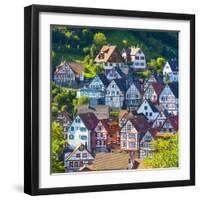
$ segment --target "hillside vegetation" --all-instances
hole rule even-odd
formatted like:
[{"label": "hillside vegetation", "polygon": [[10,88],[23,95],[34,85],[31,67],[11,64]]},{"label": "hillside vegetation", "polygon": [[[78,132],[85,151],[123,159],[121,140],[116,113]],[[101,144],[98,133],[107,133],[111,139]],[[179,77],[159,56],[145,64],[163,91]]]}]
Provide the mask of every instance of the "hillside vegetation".
[{"label": "hillside vegetation", "polygon": [[100,49],[103,44],[110,44],[117,45],[120,51],[124,47],[132,46],[136,46],[141,47],[145,54],[148,62],[149,61],[158,57],[163,57],[166,59],[177,58],[178,52],[178,32],[162,32],[144,31],[130,30],[108,29],[82,28],[63,26],[53,25],[51,31],[52,29],[52,57],[53,71],[56,65],[60,64],[60,62],[66,60],[66,61],[85,62],[90,62],[89,60],[94,58]]}]

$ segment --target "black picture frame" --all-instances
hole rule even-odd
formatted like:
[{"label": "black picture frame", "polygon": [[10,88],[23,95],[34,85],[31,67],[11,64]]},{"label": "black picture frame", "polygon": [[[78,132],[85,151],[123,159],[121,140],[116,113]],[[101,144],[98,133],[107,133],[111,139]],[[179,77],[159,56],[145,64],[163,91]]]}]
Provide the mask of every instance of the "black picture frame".
[{"label": "black picture frame", "polygon": [[[157,12],[135,11],[100,9],[94,8],[72,7],[51,6],[41,5],[32,5],[24,8],[24,14],[24,74],[24,103],[25,101],[24,110],[24,192],[31,195],[43,195],[52,194],[69,193],[88,192],[103,191],[118,190],[167,187],[195,185],[195,15],[187,14],[163,13]],[[190,22],[190,78],[190,103],[190,180],[164,181],[158,182],[138,183],[118,184],[104,185],[96,186],[98,185],[74,187],[48,188],[43,189],[39,188],[39,85],[40,87],[39,78],[39,12],[60,13],[87,14],[93,15],[116,16],[162,19],[181,20],[186,20]]]}]

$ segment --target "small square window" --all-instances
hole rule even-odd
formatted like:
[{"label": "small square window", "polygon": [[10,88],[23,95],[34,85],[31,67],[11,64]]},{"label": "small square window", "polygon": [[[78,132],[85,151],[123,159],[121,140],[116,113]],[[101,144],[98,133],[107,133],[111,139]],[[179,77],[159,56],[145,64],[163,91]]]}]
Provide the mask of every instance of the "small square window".
[{"label": "small square window", "polygon": [[83,158],[87,158],[87,153],[83,153]]},{"label": "small square window", "polygon": [[69,137],[70,140],[73,140],[74,139],[74,135],[70,134]]},{"label": "small square window", "polygon": [[76,156],[76,158],[80,158],[80,153],[77,153]]},{"label": "small square window", "polygon": [[73,167],[73,162],[71,160],[69,163],[69,167]]}]

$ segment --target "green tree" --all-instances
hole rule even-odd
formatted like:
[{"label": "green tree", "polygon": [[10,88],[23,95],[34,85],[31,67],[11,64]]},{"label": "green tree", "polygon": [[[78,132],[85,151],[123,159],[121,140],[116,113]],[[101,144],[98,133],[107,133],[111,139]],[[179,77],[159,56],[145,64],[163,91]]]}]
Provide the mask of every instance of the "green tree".
[{"label": "green tree", "polygon": [[174,134],[169,133],[165,133],[163,138],[156,139],[153,143],[152,141],[152,146],[154,150],[152,157],[148,158],[147,157],[144,161],[145,166],[151,168],[168,168],[177,167],[179,166],[178,157],[178,133]]},{"label": "green tree", "polygon": [[58,105],[55,103],[53,103],[52,106],[52,116],[55,117],[57,116],[58,112]]},{"label": "green tree", "polygon": [[99,47],[105,44],[106,44],[107,39],[104,33],[99,32],[95,34],[93,38],[93,41],[96,46]]},{"label": "green tree", "polygon": [[159,75],[160,74],[162,74],[163,68],[165,62],[165,58],[161,57],[157,57],[156,59],[151,59],[150,62],[147,63],[150,69],[152,70]]},{"label": "green tree", "polygon": [[151,71],[149,70],[145,70],[147,71],[139,71],[133,74],[135,75],[139,76],[138,77],[143,79],[146,80],[151,76]]},{"label": "green tree", "polygon": [[62,158],[63,150],[64,145],[66,144],[66,140],[64,140],[62,133],[62,128],[60,124],[56,122],[53,122],[52,125],[52,172],[55,173],[64,172],[65,169]]},{"label": "green tree", "polygon": [[158,66],[160,66],[160,67],[164,65],[166,60],[164,60],[166,59],[162,57],[158,57],[156,60]]},{"label": "green tree", "polygon": [[73,107],[72,101],[76,98],[76,89],[73,89],[61,87],[57,85],[54,83],[52,83],[52,112],[53,116],[56,116],[58,112],[63,111],[72,112],[74,108]]},{"label": "green tree", "polygon": [[100,74],[104,72],[104,66],[101,64],[96,64],[96,74]]},{"label": "green tree", "polygon": [[128,47],[129,45],[129,44],[128,40],[124,39],[123,41],[122,39],[122,43],[124,47]]},{"label": "green tree", "polygon": [[95,65],[88,64],[86,65],[85,66],[84,76],[89,79],[94,78],[96,75],[96,69],[97,69]]}]

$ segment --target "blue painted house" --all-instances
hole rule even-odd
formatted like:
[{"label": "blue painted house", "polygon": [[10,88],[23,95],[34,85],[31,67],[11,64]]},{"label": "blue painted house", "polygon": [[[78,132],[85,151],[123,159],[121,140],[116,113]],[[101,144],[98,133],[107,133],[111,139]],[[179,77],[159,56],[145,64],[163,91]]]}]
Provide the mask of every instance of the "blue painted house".
[{"label": "blue painted house", "polygon": [[126,85],[126,80],[122,79],[113,79],[109,84],[106,90],[105,103],[107,105],[114,108],[121,108],[125,106],[125,101]]},{"label": "blue painted house", "polygon": [[77,97],[80,98],[82,96],[86,96],[90,98],[90,104],[92,105],[105,104],[105,95],[106,87],[107,87],[109,82],[104,74],[100,74],[96,75],[88,85],[89,86],[85,86],[78,91],[77,93]]}]

